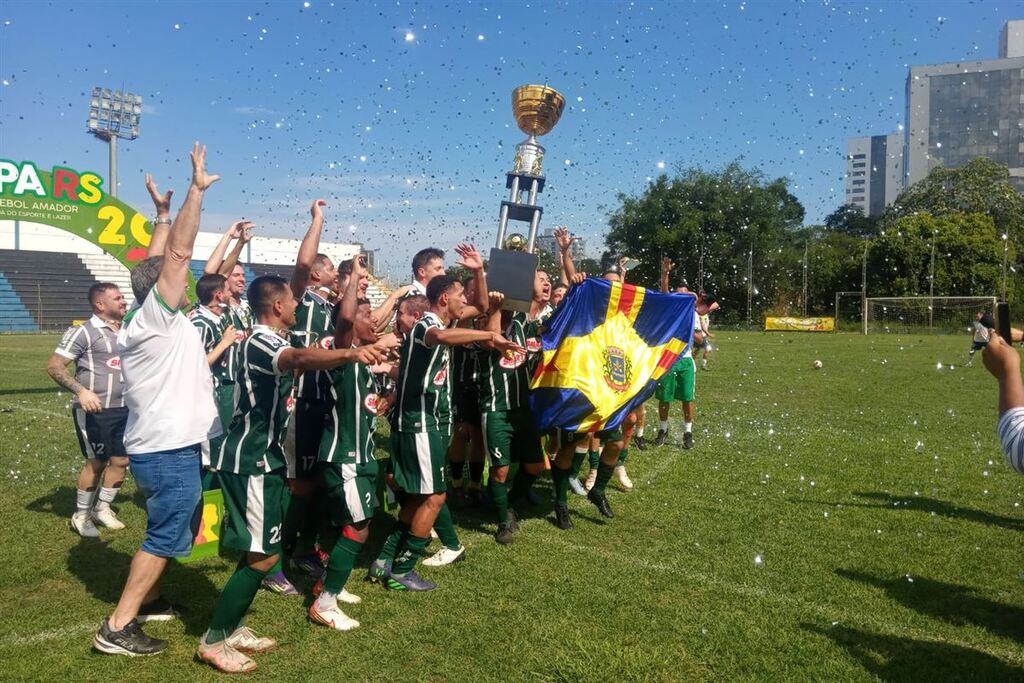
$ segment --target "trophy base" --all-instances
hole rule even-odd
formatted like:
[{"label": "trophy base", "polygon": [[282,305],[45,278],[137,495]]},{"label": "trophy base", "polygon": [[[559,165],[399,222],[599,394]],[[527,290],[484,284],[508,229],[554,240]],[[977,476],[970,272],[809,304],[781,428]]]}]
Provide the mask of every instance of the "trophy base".
[{"label": "trophy base", "polygon": [[516,311],[529,312],[533,297],[535,275],[539,261],[538,255],[531,253],[492,248],[489,256],[487,276],[487,286],[489,291],[497,291],[504,294],[503,309]]}]

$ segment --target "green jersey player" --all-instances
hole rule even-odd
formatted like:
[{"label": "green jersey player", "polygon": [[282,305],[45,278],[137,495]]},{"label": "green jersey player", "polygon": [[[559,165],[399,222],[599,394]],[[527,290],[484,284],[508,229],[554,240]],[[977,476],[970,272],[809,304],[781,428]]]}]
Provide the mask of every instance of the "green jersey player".
[{"label": "green jersey player", "polygon": [[272,639],[257,636],[243,625],[244,617],[265,575],[276,564],[280,550],[287,480],[283,442],[290,414],[290,394],[293,370],[327,369],[354,362],[374,363],[384,359],[380,348],[369,346],[353,349],[292,348],[282,333],[294,323],[297,300],[284,278],[265,276],[254,279],[247,291],[258,322],[240,348],[240,361],[236,377],[240,389],[235,418],[214,463],[219,473],[226,511],[221,544],[244,553],[224,588],[198,650],[198,657],[224,672],[249,672],[257,666],[244,652],[263,652],[277,645]]}]

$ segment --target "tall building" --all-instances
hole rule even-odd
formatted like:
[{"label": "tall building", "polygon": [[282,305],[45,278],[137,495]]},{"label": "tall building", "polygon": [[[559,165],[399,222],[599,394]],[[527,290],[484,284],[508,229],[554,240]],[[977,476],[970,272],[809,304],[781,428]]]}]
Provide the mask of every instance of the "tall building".
[{"label": "tall building", "polygon": [[888,205],[894,201],[902,188],[903,168],[903,140],[900,132],[887,135],[851,138],[848,142],[846,185],[846,204],[857,206],[865,215],[872,216],[880,215]]},{"label": "tall building", "polygon": [[908,186],[922,179],[936,166],[958,167],[977,157],[986,157],[1009,167],[1012,184],[1024,193],[1024,20],[1006,22],[1001,33],[999,59],[914,67],[909,70],[906,87],[907,98],[905,160],[905,182]]},{"label": "tall building", "polygon": [[[553,233],[553,229],[543,229],[536,237],[536,247],[553,255],[560,253]],[[570,254],[575,261],[579,260],[586,257],[585,250],[585,243],[582,237],[573,237],[570,249]]]}]

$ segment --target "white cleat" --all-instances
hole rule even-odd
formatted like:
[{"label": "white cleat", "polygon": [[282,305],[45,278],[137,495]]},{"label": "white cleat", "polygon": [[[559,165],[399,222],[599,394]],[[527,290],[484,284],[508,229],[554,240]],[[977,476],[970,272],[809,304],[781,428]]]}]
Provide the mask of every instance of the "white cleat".
[{"label": "white cleat", "polygon": [[592,489],[596,482],[597,473],[597,469],[593,467],[589,472],[584,483],[584,489],[588,492]]},{"label": "white cleat", "polygon": [[92,512],[92,520],[96,523],[111,530],[120,530],[126,527],[118,518],[114,512],[109,506],[101,509],[94,509]]},{"label": "white cleat", "polygon": [[344,589],[337,595],[337,600],[338,600],[344,603],[353,605],[362,603],[362,599],[361,597],[351,593]]},{"label": "white cleat", "polygon": [[277,642],[271,638],[258,636],[252,630],[245,626],[241,626],[232,633],[225,641],[228,645],[240,652],[247,653],[260,653],[269,651],[273,649],[277,646]]},{"label": "white cleat", "polygon": [[627,473],[624,465],[617,465],[615,468],[615,474],[620,485],[624,490],[629,491],[633,489],[634,485]]},{"label": "white cleat", "polygon": [[75,512],[70,519],[69,524],[72,530],[81,536],[87,538],[98,538],[100,534],[94,523],[90,512],[86,511],[84,512]]},{"label": "white cleat", "polygon": [[582,482],[575,476],[570,478],[569,483],[570,490],[575,494],[581,496],[585,496],[587,492]]},{"label": "white cleat", "polygon": [[443,547],[431,556],[423,560],[423,566],[438,567],[445,566],[465,559],[466,553],[465,547],[460,545],[459,549],[452,549]]},{"label": "white cleat", "polygon": [[359,627],[359,622],[345,615],[336,605],[327,609],[318,609],[317,600],[310,606],[308,614],[311,620],[339,631],[348,631]]},{"label": "white cleat", "polygon": [[226,639],[214,644],[207,644],[205,634],[199,644],[197,651],[197,657],[217,669],[225,673],[246,673],[254,670],[258,667],[255,662],[244,654],[230,645]]}]

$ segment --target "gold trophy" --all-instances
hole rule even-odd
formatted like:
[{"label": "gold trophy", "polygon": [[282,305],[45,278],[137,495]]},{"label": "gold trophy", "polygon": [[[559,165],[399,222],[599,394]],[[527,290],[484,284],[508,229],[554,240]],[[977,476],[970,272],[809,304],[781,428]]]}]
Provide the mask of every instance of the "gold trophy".
[{"label": "gold trophy", "polygon": [[[534,274],[539,260],[534,251],[538,227],[543,209],[536,204],[538,194],[543,191],[545,181],[542,166],[545,150],[536,139],[550,132],[558,121],[564,109],[565,99],[560,93],[545,85],[523,85],[514,90],[511,97],[513,113],[519,129],[530,137],[518,144],[512,170],[507,173],[506,188],[510,190],[509,198],[501,203],[499,226],[496,243],[490,254],[488,276],[488,289],[504,292],[505,296],[503,308],[528,311],[532,300]],[[524,244],[521,234],[515,233],[506,242],[506,233],[509,219],[529,223],[529,232]]]}]

